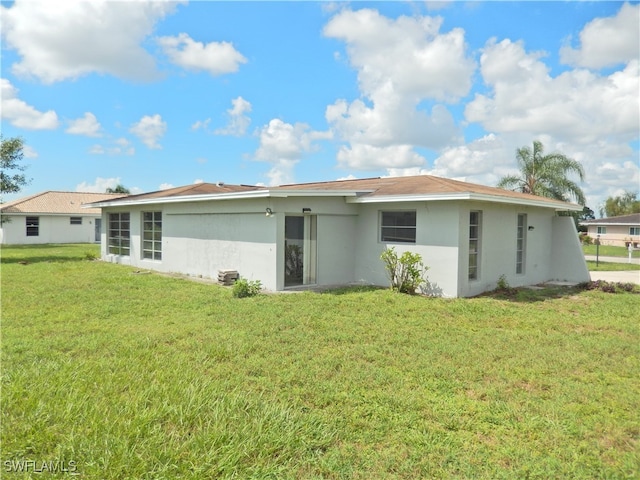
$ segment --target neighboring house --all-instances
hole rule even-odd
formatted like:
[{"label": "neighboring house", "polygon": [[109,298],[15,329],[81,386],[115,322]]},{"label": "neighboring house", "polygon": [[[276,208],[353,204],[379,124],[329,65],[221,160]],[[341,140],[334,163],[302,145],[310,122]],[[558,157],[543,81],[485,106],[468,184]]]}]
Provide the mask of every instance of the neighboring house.
[{"label": "neighboring house", "polygon": [[588,228],[587,235],[594,239],[599,238],[602,245],[628,246],[631,244],[636,248],[640,247],[640,213],[633,214],[585,221],[580,223]]},{"label": "neighboring house", "polygon": [[83,204],[121,198],[123,194],[108,194],[73,192],[47,191],[0,205],[0,243],[5,244],[83,243],[99,242],[101,229],[101,212],[99,208],[83,208]]},{"label": "neighboring house", "polygon": [[95,203],[92,207],[102,207],[104,224],[108,226],[103,233],[101,257],[106,261],[161,271],[216,278],[220,270],[236,270],[243,278],[260,281],[268,290],[284,290],[292,287],[360,283],[384,286],[388,284],[380,254],[388,247],[395,247],[399,253],[409,250],[420,254],[429,269],[427,273],[432,293],[451,297],[476,295],[494,288],[502,274],[511,286],[521,286],[553,280],[580,282],[590,279],[572,216],[559,216],[557,212],[582,211],[582,206],[531,195],[425,175],[421,176],[364,179],[264,187],[204,183]]}]

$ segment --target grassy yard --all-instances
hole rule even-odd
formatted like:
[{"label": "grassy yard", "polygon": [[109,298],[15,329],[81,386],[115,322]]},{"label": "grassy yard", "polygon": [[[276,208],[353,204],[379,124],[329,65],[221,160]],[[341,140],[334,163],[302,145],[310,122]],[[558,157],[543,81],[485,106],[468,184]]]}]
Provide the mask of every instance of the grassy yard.
[{"label": "grassy yard", "polygon": [[[628,249],[624,247],[616,246],[604,245],[600,245],[598,251],[600,256],[606,256],[628,258]],[[596,245],[583,245],[582,247],[585,255],[596,255],[597,249]],[[640,258],[640,249],[635,249],[632,253],[632,258]]]},{"label": "grassy yard", "polygon": [[454,300],[411,297],[377,289],[273,295],[234,299],[229,288],[139,272],[131,268],[84,259],[95,245],[2,248],[2,335],[1,458],[2,478],[30,478],[28,474],[6,474],[7,462],[73,462],[81,478],[126,479],[281,478],[285,479],[550,478],[636,478],[640,477],[640,355],[639,294],[573,290],[525,292],[503,299],[491,296]]}]

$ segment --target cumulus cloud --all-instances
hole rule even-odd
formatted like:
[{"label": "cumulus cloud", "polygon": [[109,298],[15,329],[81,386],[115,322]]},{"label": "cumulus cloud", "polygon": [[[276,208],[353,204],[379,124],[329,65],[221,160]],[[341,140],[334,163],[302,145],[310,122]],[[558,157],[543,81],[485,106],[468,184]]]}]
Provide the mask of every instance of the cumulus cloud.
[{"label": "cumulus cloud", "polygon": [[[327,107],[325,116],[337,137],[350,144],[339,151],[339,163],[350,168],[375,169],[385,166],[389,168],[411,168],[425,159],[413,150],[416,145],[437,150],[448,144],[460,142],[462,136],[451,114],[443,104],[435,104],[429,110],[420,106],[424,101],[455,102],[469,92],[476,63],[467,55],[463,29],[455,29],[445,33],[440,32],[442,19],[438,17],[401,17],[391,19],[370,8],[356,11],[345,10],[334,16],[324,28],[324,35],[344,41],[351,66],[357,70],[359,88],[364,98],[350,102],[342,99]],[[366,162],[365,154],[376,155]]]},{"label": "cumulus cloud", "polygon": [[132,146],[130,141],[125,138],[121,137],[114,140],[107,146],[96,144],[89,149],[89,153],[98,155],[102,154],[115,155],[133,155],[135,152],[135,148]]},{"label": "cumulus cloud", "polygon": [[161,183],[158,188],[160,190],[167,190],[175,187],[176,186],[170,183]]},{"label": "cumulus cloud", "polygon": [[205,119],[207,120],[201,121],[199,120],[193,123],[191,127],[192,130],[197,130],[201,129],[206,131],[207,130],[211,120],[210,118]]},{"label": "cumulus cloud", "polygon": [[77,185],[75,191],[78,192],[101,193],[105,193],[108,188],[114,188],[121,184],[121,178],[117,177],[107,178],[97,177],[93,183],[83,182]]},{"label": "cumulus cloud", "polygon": [[294,167],[306,153],[313,151],[316,141],[331,138],[330,132],[312,131],[308,125],[301,123],[292,124],[286,123],[279,119],[272,119],[269,124],[262,127],[259,132],[260,145],[255,154],[255,158],[272,164],[272,168],[267,174],[271,185],[278,185],[294,182],[293,171]]},{"label": "cumulus cloud", "polygon": [[358,70],[358,79],[361,91],[375,100],[377,94],[387,97],[385,90],[391,85],[399,95],[410,95],[416,98],[455,99],[465,96],[471,86],[471,76],[475,68],[473,60],[467,56],[463,29],[457,28],[447,33],[439,33],[443,20],[438,17],[414,17],[400,16],[397,20],[390,19],[371,9],[363,9],[356,11],[345,10],[333,17],[324,28],[324,36],[342,40],[346,43],[351,65]]},{"label": "cumulus cloud", "polygon": [[380,147],[364,144],[353,143],[348,147],[343,145],[339,150],[337,156],[338,164],[343,168],[359,170],[391,168],[389,169],[402,169],[420,166],[425,163],[425,158],[414,151],[411,145],[396,145]]},{"label": "cumulus cloud", "polygon": [[241,136],[245,134],[251,122],[250,117],[246,114],[251,112],[252,108],[251,103],[240,96],[232,100],[232,108],[227,110],[229,120],[228,124],[224,127],[216,130],[214,133],[218,135],[226,135]]},{"label": "cumulus cloud", "polygon": [[552,132],[557,140],[589,144],[606,135],[614,136],[620,141],[628,141],[635,137],[640,127],[638,112],[638,92],[640,87],[639,60],[633,60],[622,70],[603,76],[581,69],[566,71],[556,77],[550,76],[548,67],[540,60],[540,53],[527,53],[522,42],[513,42],[507,39],[500,42],[492,40],[487,43],[481,57],[481,70],[485,83],[492,89],[487,95],[479,94],[466,106],[465,116],[468,121],[481,123],[490,132],[529,132],[534,136]]},{"label": "cumulus cloud", "polygon": [[137,80],[149,80],[157,76],[154,58],[140,45],[152,33],[156,23],[175,10],[177,2],[160,1],[117,2],[105,0],[79,1],[75,0],[60,2],[25,0],[17,0],[11,7],[0,7],[3,21],[3,36],[8,47],[16,50],[22,59],[10,68],[15,75],[36,77],[45,83],[77,78],[90,73],[108,74],[123,78]]},{"label": "cumulus cloud", "polygon": [[622,6],[617,14],[611,17],[597,18],[588,23],[579,34],[580,40],[580,47],[575,49],[569,46],[563,47],[560,51],[561,62],[571,65],[597,69],[629,62],[640,57],[640,4],[631,4],[627,3]]},{"label": "cumulus cloud", "polygon": [[23,148],[23,153],[25,158],[37,158],[39,155],[36,150],[32,147],[28,145],[24,145]]},{"label": "cumulus cloud", "polygon": [[211,42],[206,44],[194,41],[187,33],[181,33],[177,36],[168,36],[156,38],[158,43],[171,62],[188,70],[197,71],[201,70],[206,71],[213,76],[237,72],[240,65],[247,62],[246,58],[234,48],[233,44],[228,42]]},{"label": "cumulus cloud", "polygon": [[96,137],[100,136],[101,126],[94,114],[90,112],[86,112],[83,117],[69,121],[69,127],[65,131],[66,133]]},{"label": "cumulus cloud", "polygon": [[33,130],[49,130],[56,129],[59,124],[56,112],[52,110],[45,112],[41,112],[17,97],[18,91],[8,79],[0,79],[1,117],[7,120],[15,127]]},{"label": "cumulus cloud", "polygon": [[157,141],[166,133],[167,125],[159,114],[156,114],[152,116],[143,116],[140,121],[132,125],[129,131],[136,136],[150,149],[161,149],[162,147]]}]

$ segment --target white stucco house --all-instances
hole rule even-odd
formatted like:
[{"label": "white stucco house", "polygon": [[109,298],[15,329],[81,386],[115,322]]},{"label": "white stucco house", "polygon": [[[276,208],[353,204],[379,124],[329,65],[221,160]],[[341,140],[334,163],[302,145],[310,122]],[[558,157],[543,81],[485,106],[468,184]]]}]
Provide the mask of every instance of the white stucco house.
[{"label": "white stucco house", "polygon": [[580,223],[588,228],[587,234],[594,240],[599,238],[602,245],[627,246],[631,243],[635,249],[640,247],[640,213],[590,220]]},{"label": "white stucco house", "polygon": [[473,296],[494,288],[501,274],[514,287],[554,280],[580,282],[590,279],[572,216],[559,216],[557,212],[582,211],[581,206],[516,192],[431,176],[423,176],[376,178],[263,187],[204,183],[93,203],[91,207],[102,207],[103,230],[101,255],[103,260],[153,270],[216,278],[220,270],[237,270],[242,278],[260,281],[265,288],[276,291],[303,286],[361,283],[384,286],[388,285],[380,255],[387,247],[394,246],[399,253],[408,250],[419,253],[429,268],[428,275],[434,293],[449,297]]},{"label": "white stucco house", "polygon": [[19,199],[0,205],[0,244],[7,244],[84,243],[100,242],[101,224],[101,212],[99,208],[83,208],[83,204],[119,198],[123,194],[90,193],[54,191],[47,191]]}]

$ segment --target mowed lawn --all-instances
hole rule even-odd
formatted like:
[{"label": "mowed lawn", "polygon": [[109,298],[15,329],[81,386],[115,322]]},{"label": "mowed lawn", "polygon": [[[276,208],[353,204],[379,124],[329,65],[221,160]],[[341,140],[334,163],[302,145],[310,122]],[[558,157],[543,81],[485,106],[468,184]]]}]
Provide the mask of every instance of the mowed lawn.
[{"label": "mowed lawn", "polygon": [[5,473],[7,461],[74,462],[81,478],[124,479],[235,478],[312,479],[527,478],[618,479],[640,477],[640,294],[572,290],[525,292],[505,299],[491,296],[454,300],[412,297],[378,289],[343,290],[334,292],[266,295],[241,299],[232,298],[231,289],[84,259],[87,253],[98,253],[94,245],[2,248],[2,332],[1,458],[2,478],[29,478],[30,474]]}]

